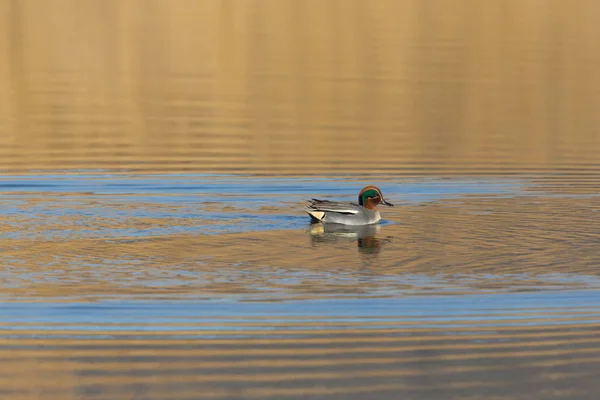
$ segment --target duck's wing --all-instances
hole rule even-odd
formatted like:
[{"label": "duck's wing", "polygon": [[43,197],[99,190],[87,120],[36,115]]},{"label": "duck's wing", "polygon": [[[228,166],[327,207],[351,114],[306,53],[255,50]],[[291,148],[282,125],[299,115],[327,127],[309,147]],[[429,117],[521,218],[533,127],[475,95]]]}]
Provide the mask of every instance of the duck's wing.
[{"label": "duck's wing", "polygon": [[362,211],[362,207],[358,204],[346,202],[340,202],[325,200],[314,199],[310,200],[306,210],[309,211],[332,212],[344,214],[357,214]]}]

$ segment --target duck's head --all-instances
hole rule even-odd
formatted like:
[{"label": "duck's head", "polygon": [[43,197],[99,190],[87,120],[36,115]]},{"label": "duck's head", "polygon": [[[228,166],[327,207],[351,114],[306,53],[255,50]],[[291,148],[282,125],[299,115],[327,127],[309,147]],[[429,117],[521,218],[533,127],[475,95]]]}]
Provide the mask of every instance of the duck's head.
[{"label": "duck's head", "polygon": [[360,205],[367,209],[371,210],[375,210],[378,204],[383,204],[388,206],[393,207],[393,205],[385,200],[380,190],[375,186],[370,185],[363,188],[360,192],[358,196],[358,201]]}]

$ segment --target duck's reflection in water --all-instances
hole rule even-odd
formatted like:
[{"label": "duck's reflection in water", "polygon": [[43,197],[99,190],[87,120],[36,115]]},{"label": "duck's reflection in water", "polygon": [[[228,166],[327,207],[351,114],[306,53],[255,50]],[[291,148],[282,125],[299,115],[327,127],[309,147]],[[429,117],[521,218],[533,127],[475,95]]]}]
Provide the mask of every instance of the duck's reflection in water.
[{"label": "duck's reflection in water", "polygon": [[330,224],[316,223],[310,225],[308,229],[311,239],[313,245],[325,245],[356,240],[358,249],[361,253],[368,254],[377,254],[385,243],[391,241],[390,237],[382,238],[375,237],[381,231],[381,225],[377,224],[373,224],[360,226],[354,226],[338,224]]}]

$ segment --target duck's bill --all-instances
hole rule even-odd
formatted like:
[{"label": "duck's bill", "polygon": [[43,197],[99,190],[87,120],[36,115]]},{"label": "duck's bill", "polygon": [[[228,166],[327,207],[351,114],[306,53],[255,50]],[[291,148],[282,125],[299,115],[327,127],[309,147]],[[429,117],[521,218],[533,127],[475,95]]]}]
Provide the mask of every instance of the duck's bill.
[{"label": "duck's bill", "polygon": [[386,201],[387,200],[382,199],[381,203],[385,205],[390,207],[394,207],[394,205],[393,204]]}]

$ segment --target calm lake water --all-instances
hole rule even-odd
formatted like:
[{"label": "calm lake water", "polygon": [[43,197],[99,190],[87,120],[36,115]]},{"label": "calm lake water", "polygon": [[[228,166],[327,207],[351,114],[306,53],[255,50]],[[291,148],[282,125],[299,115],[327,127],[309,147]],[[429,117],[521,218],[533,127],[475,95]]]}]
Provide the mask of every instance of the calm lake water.
[{"label": "calm lake water", "polygon": [[[432,178],[332,176],[304,178],[214,174],[97,174],[7,175],[0,178],[1,204],[0,341],[3,366],[0,378],[2,395],[7,398],[166,399],[226,398],[395,398],[400,394],[406,398],[595,398],[600,357],[600,279],[597,268],[600,262],[600,198],[574,179],[566,194],[552,177],[472,178],[439,179]],[[364,181],[378,184],[396,207],[382,209],[384,219],[377,229],[341,232],[311,227],[301,209],[306,198],[353,199]]]},{"label": "calm lake water", "polygon": [[[0,398],[14,400],[369,399],[596,399],[600,390],[600,149],[600,2],[593,0],[563,1],[549,0],[0,0]],[[382,207],[382,223],[359,230],[312,226],[302,208],[311,197],[353,201],[366,184],[377,184],[395,208]]]}]

